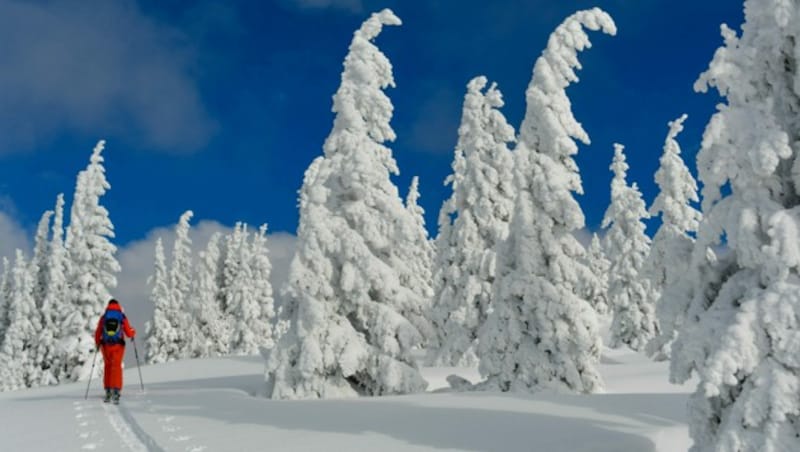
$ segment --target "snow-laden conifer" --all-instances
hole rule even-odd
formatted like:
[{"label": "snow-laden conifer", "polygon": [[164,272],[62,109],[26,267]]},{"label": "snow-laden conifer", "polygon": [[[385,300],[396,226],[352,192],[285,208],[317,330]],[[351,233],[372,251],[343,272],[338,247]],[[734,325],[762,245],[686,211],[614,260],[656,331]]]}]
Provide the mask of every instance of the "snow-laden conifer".
[{"label": "snow-laden conifer", "polygon": [[232,234],[228,236],[227,245],[227,258],[225,263],[226,283],[226,291],[225,316],[230,321],[231,327],[230,352],[236,354],[252,354],[258,352],[258,343],[266,335],[263,324],[259,322],[260,308],[256,302],[253,281],[254,277],[251,265],[251,254],[252,250],[249,243],[250,234],[246,224],[237,223]]},{"label": "snow-laden conifer", "polygon": [[33,284],[31,294],[36,308],[33,314],[39,317],[37,321],[40,328],[37,339],[30,354],[31,366],[38,366],[37,381],[33,382],[34,386],[39,384],[39,377],[44,376],[45,385],[55,381],[50,370],[50,366],[52,359],[52,348],[56,344],[53,340],[53,325],[48,324],[45,328],[45,321],[50,319],[49,307],[43,307],[43,299],[47,290],[48,280],[49,229],[54,212],[47,209],[40,218],[35,235],[34,249],[29,270]]},{"label": "snow-laden conifer", "polygon": [[486,386],[506,391],[531,391],[543,388],[585,393],[600,390],[602,383],[597,368],[601,346],[596,314],[588,301],[579,296],[582,280],[591,276],[584,257],[585,251],[573,233],[584,226],[584,215],[573,194],[582,192],[581,179],[573,157],[578,151],[576,139],[588,144],[589,137],[574,117],[565,90],[570,83],[577,81],[578,52],[591,45],[584,28],[615,34],[616,28],[611,17],[598,8],[576,12],[566,19],[550,36],[547,47],[534,66],[533,77],[526,93],[527,109],[519,134],[514,174],[517,193],[507,240],[502,245],[498,254],[497,275],[494,285],[493,309],[479,335],[480,372],[487,379]]},{"label": "snow-laden conifer", "polygon": [[242,277],[242,273],[250,271],[243,269],[244,263],[242,259],[247,235],[246,225],[238,221],[231,232],[225,236],[224,243],[225,251],[222,270],[223,281],[221,306],[224,321],[228,322],[228,327],[230,334],[228,340],[229,348],[226,353],[234,352],[234,338],[238,333],[235,319],[241,298],[248,295],[249,286],[247,287],[249,275]]},{"label": "snow-laden conifer", "polygon": [[405,230],[411,230],[413,218],[408,214],[390,175],[399,171],[390,149],[382,144],[395,138],[390,122],[393,108],[383,89],[394,84],[390,62],[372,42],[385,25],[400,25],[400,20],[388,9],[372,15],[355,33],[346,58],[340,86],[334,98],[335,125],[324,146],[324,157],[317,158],[307,170],[300,196],[300,220],[296,255],[291,265],[283,312],[291,326],[267,359],[267,396],[274,398],[317,398],[406,393],[424,390],[425,385],[410,351],[424,339],[417,328],[399,312],[417,292],[402,285],[397,269],[392,266]]},{"label": "snow-laden conifer", "polygon": [[205,250],[200,253],[194,297],[198,305],[198,322],[201,336],[195,345],[194,357],[218,356],[227,354],[230,349],[230,337],[229,322],[224,320],[220,302],[221,290],[217,276],[218,272],[221,234],[215,232],[210,238]]},{"label": "snow-laden conifer", "polygon": [[11,298],[8,315],[9,322],[3,343],[0,349],[0,390],[5,391],[34,386],[39,383],[41,371],[35,360],[38,335],[41,329],[40,319],[33,296],[35,273],[30,272],[31,266],[26,260],[22,251],[17,249],[14,266],[11,272],[10,289]]},{"label": "snow-laden conifer", "polygon": [[687,264],[690,260],[694,240],[691,234],[695,234],[702,215],[692,204],[699,202],[696,182],[680,155],[681,150],[675,137],[683,130],[683,123],[687,116],[683,115],[676,120],[669,123],[669,131],[655,180],[661,191],[648,211],[652,215],[661,215],[662,223],[654,237],[648,257],[641,272],[660,293],[656,306],[656,316],[658,320],[659,332],[647,345],[647,354],[660,358],[669,357],[671,345],[677,331],[680,327],[687,297]]},{"label": "snow-laden conifer", "polygon": [[[692,256],[690,299],[682,327],[672,347],[672,380],[685,383],[693,374],[700,381],[690,400],[689,427],[694,451],[787,451],[797,449],[800,432],[800,290],[800,165],[798,141],[800,134],[800,86],[797,81],[800,26],[800,4],[781,0],[747,0],[741,35],[723,25],[722,32],[725,42],[694,86],[699,92],[715,87],[725,99],[707,125],[698,157],[698,177],[702,187],[702,219]],[[714,247],[725,247],[714,254]]]},{"label": "snow-laden conifer", "polygon": [[56,384],[62,376],[64,369],[64,357],[62,345],[63,334],[61,323],[68,306],[68,300],[70,289],[67,277],[70,273],[70,263],[64,242],[64,195],[59,193],[55,206],[50,240],[46,257],[46,285],[41,299],[42,329],[38,346],[39,350],[38,360],[43,368],[41,385]]},{"label": "snow-laden conifer", "polygon": [[410,288],[415,292],[415,296],[406,298],[407,302],[399,310],[402,315],[410,320],[423,336],[423,342],[422,346],[426,346],[435,339],[435,332],[430,317],[433,293],[432,284],[432,273],[434,248],[429,238],[424,219],[424,209],[417,203],[420,196],[418,176],[413,176],[405,202],[406,209],[411,221],[404,222],[407,229],[403,231],[402,240],[397,242],[395,261],[392,266],[398,270],[401,286]]},{"label": "snow-laden conifer", "polygon": [[[485,322],[492,298],[492,285],[495,278],[496,246],[507,237],[514,195],[513,172],[513,158],[507,144],[514,141],[514,131],[499,110],[504,105],[501,93],[494,83],[484,92],[488,82],[487,77],[479,76],[469,82],[464,101],[459,137],[452,166],[454,173],[447,180],[454,192],[443,205],[439,236],[437,240],[437,258],[435,303],[432,318],[438,334],[438,348],[432,356],[434,363],[444,365],[477,365],[475,348],[479,327]],[[455,214],[455,219],[451,222],[450,213]]]},{"label": "snow-laden conifer", "polygon": [[178,332],[175,345],[179,351],[178,358],[189,358],[196,347],[195,341],[199,341],[199,327],[195,319],[195,302],[191,297],[193,290],[192,241],[190,237],[190,222],[193,215],[193,211],[189,210],[181,215],[175,229],[175,239],[173,246],[169,271],[169,288],[171,293],[170,297],[173,307],[168,311],[170,315],[169,322]]},{"label": "snow-laden conifer", "polygon": [[32,275],[34,279],[33,298],[40,309],[47,288],[49,241],[49,235],[50,223],[55,211],[47,210],[42,215],[38,224],[34,241],[34,250],[31,262],[31,270],[37,272]]},{"label": "snow-laden conifer", "polygon": [[97,320],[102,313],[110,297],[110,293],[117,285],[116,273],[120,272],[120,266],[115,257],[116,247],[110,242],[114,235],[114,228],[107,209],[100,204],[100,198],[111,188],[105,177],[102,152],[105,142],[100,140],[94,149],[87,168],[79,173],[70,214],[70,222],[66,236],[66,246],[71,264],[68,279],[70,285],[69,308],[65,311],[62,324],[64,352],[65,379],[77,380],[88,377],[94,350],[94,332]]},{"label": "snow-laden conifer", "polygon": [[604,240],[604,248],[610,260],[608,301],[612,310],[611,341],[609,345],[616,348],[623,344],[636,351],[641,351],[658,331],[655,309],[656,292],[641,271],[650,249],[650,239],[646,234],[643,219],[649,218],[641,193],[635,183],[629,186],[626,180],[628,165],[625,160],[624,147],[615,143],[615,154],[610,168],[614,174],[611,184],[611,202],[604,216],[602,227],[609,228]]},{"label": "snow-laden conifer", "polygon": [[3,265],[2,272],[0,275],[0,345],[1,347],[10,321],[9,317],[11,312],[10,309],[11,298],[9,290],[10,289],[11,267],[7,257],[2,257]]},{"label": "snow-laden conifer", "polygon": [[595,233],[593,236],[586,254],[586,261],[593,277],[586,280],[584,286],[584,296],[594,308],[600,318],[604,318],[611,314],[608,299],[610,262],[603,248],[599,236]]},{"label": "snow-laden conifer", "polygon": [[252,354],[258,352],[260,347],[270,348],[274,347],[275,334],[273,327],[275,313],[272,284],[270,279],[272,267],[269,256],[267,232],[268,226],[264,223],[254,235],[251,247],[249,264],[251,268],[252,280],[252,302],[255,307],[256,314],[252,321],[253,325],[252,332],[254,336],[251,341],[245,343],[242,349],[243,353]]},{"label": "snow-laden conifer", "polygon": [[180,347],[184,344],[179,337],[178,325],[173,325],[172,320],[178,317],[175,312],[177,307],[172,296],[162,239],[158,237],[155,247],[154,274],[149,280],[151,287],[150,299],[154,307],[154,313],[152,321],[148,323],[146,330],[146,362],[153,364],[161,363],[179,359],[183,352]]}]

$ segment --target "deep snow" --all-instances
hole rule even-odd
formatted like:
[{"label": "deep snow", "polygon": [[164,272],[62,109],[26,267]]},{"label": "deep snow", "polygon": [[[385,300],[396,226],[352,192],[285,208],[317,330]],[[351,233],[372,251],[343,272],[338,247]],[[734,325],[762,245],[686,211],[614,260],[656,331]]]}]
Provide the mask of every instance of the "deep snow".
[{"label": "deep snow", "polygon": [[263,389],[263,359],[259,357],[236,357],[175,362],[141,368],[147,391],[141,393],[135,367],[125,370],[126,387],[119,408],[101,403],[101,383],[93,380],[89,400],[84,400],[85,383],[33,389],[0,394],[0,451],[150,450],[155,451],[259,451],[267,450],[388,451],[454,450],[478,451],[619,452],[687,450],[689,442],[684,410],[690,386],[672,386],[667,381],[667,363],[653,363],[641,355],[623,351],[605,350],[601,370],[606,383],[606,393],[596,395],[468,393],[436,392],[447,385],[445,378],[453,372],[476,382],[477,370],[458,368],[424,368],[423,374],[430,384],[431,392],[417,395],[339,400],[275,401],[253,396]]}]

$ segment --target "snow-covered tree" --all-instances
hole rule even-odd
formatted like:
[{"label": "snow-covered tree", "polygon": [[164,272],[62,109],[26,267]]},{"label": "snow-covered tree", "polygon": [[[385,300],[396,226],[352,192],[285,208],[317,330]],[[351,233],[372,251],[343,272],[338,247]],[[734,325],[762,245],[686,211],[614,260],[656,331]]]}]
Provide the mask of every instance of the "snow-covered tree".
[{"label": "snow-covered tree", "polygon": [[10,290],[11,298],[8,315],[9,323],[0,352],[0,390],[12,390],[37,385],[40,379],[40,369],[35,361],[36,353],[36,345],[41,328],[35,301],[33,297],[34,285],[34,274],[30,270],[30,265],[26,261],[22,251],[18,249],[16,253],[15,263],[11,273]]},{"label": "snow-covered tree", "polygon": [[396,243],[395,261],[391,265],[398,270],[401,286],[410,288],[415,292],[415,296],[406,298],[406,304],[400,307],[399,311],[404,317],[408,318],[423,336],[423,346],[427,346],[430,342],[435,340],[435,332],[430,317],[433,293],[432,284],[432,273],[434,248],[428,236],[424,218],[424,209],[417,203],[420,196],[418,177],[414,176],[412,180],[406,199],[405,206],[411,220],[404,223],[406,229],[402,231],[402,240]]},{"label": "snow-covered tree", "polygon": [[257,307],[257,316],[252,320],[254,324],[253,333],[256,337],[250,343],[246,343],[242,350],[246,354],[258,353],[259,347],[273,348],[276,333],[272,330],[275,314],[272,285],[270,280],[272,267],[269,257],[267,230],[267,225],[263,224],[254,236],[251,247],[249,264],[251,268],[253,304]]},{"label": "snow-covered tree", "polygon": [[116,275],[121,269],[115,257],[116,248],[110,241],[114,236],[114,228],[107,209],[100,204],[100,198],[111,188],[105,177],[102,153],[105,142],[100,140],[94,149],[88,166],[78,176],[70,216],[70,223],[67,230],[66,246],[71,264],[68,279],[70,286],[69,306],[65,313],[61,328],[64,333],[64,379],[76,380],[88,377],[95,345],[93,333],[98,319],[110,298],[110,293],[117,285]]},{"label": "snow-covered tree", "polygon": [[594,277],[586,280],[584,286],[584,296],[594,308],[599,317],[607,317],[610,313],[610,309],[608,299],[610,262],[607,257],[603,249],[601,240],[596,233],[593,236],[586,254],[587,265]]},{"label": "snow-covered tree", "polygon": [[[437,248],[434,307],[432,318],[438,334],[438,348],[432,355],[432,363],[443,365],[474,365],[478,362],[475,350],[479,327],[485,322],[492,298],[492,285],[495,278],[496,245],[507,238],[514,196],[513,157],[507,145],[514,140],[514,131],[499,110],[504,105],[501,93],[493,83],[484,93],[488,80],[480,76],[469,82],[464,101],[459,137],[452,166],[454,173],[445,181],[451,185],[453,192],[449,200],[445,201],[440,216],[440,232],[437,238]],[[451,214],[456,214],[455,219],[451,222]]]},{"label": "snow-covered tree", "polygon": [[656,316],[658,320],[659,332],[647,345],[648,355],[663,359],[669,356],[672,342],[682,322],[684,302],[688,295],[686,291],[687,281],[685,280],[687,264],[690,260],[694,239],[690,234],[695,234],[702,215],[692,204],[699,202],[696,182],[680,155],[681,150],[676,140],[677,135],[683,130],[683,123],[687,117],[685,114],[676,120],[669,123],[669,131],[655,180],[661,190],[649,211],[650,215],[661,215],[662,223],[654,237],[649,254],[641,271],[642,275],[648,279],[660,295],[656,305]]},{"label": "snow-covered tree", "polygon": [[10,309],[11,297],[9,292],[10,284],[10,277],[11,269],[10,264],[7,258],[3,257],[3,265],[2,274],[0,274],[0,346],[2,346],[6,331],[10,322],[10,317],[11,313]]},{"label": "snow-covered tree", "polygon": [[573,233],[584,226],[584,215],[572,192],[582,193],[581,179],[573,157],[578,151],[576,139],[588,144],[589,137],[574,117],[565,90],[570,83],[577,81],[576,68],[580,67],[576,54],[591,45],[584,28],[615,34],[616,28],[610,16],[598,8],[576,12],[565,20],[550,36],[547,47],[534,66],[532,80],[526,93],[527,109],[519,134],[514,173],[517,192],[508,237],[502,244],[498,254],[497,275],[494,285],[493,309],[479,335],[480,371],[487,387],[507,391],[531,391],[544,388],[564,391],[589,393],[601,389],[602,381],[597,369],[601,345],[596,315],[591,305],[578,294],[583,279],[592,276],[585,262],[584,249]]},{"label": "snow-covered tree", "polygon": [[649,218],[641,193],[634,182],[630,187],[626,180],[628,167],[623,151],[625,147],[615,143],[615,153],[611,167],[614,174],[611,184],[611,202],[604,216],[602,227],[609,228],[604,240],[604,249],[610,260],[608,301],[613,312],[613,318],[611,328],[611,346],[616,348],[623,344],[636,351],[641,351],[658,332],[658,327],[655,315],[655,302],[658,294],[652,287],[649,279],[642,275],[641,271],[650,249],[650,239],[646,234],[643,219]]},{"label": "snow-covered tree", "polygon": [[[672,346],[672,380],[685,383],[694,373],[699,385],[690,399],[689,431],[694,442],[691,451],[734,451],[741,452],[797,450],[800,439],[800,235],[800,86],[797,74],[800,51],[800,3],[781,0],[747,0],[741,35],[723,25],[724,46],[716,52],[708,70],[696,81],[695,90],[704,91],[715,87],[725,99],[707,126],[697,159],[703,214],[690,264],[691,291],[682,328]],[[725,246],[718,255],[712,251],[717,246]]]},{"label": "snow-covered tree", "polygon": [[42,333],[38,344],[39,352],[38,360],[42,367],[42,385],[54,384],[58,382],[61,377],[60,372],[64,369],[63,362],[64,355],[61,346],[63,336],[60,325],[67,306],[70,289],[66,276],[70,273],[70,263],[64,242],[64,195],[59,193],[56,202],[50,242],[47,248],[45,286],[40,308],[42,315]]},{"label": "snow-covered tree", "polygon": [[249,274],[242,277],[242,273],[247,273],[249,269],[244,269],[244,263],[241,256],[246,253],[244,249],[247,238],[247,229],[243,223],[237,222],[234,226],[233,231],[224,238],[224,246],[225,252],[222,270],[223,277],[221,307],[223,314],[223,320],[228,323],[228,329],[231,334],[228,339],[229,349],[225,353],[231,353],[234,348],[233,339],[237,334],[235,322],[235,316],[241,299],[248,296]]},{"label": "snow-covered tree", "polygon": [[[54,211],[49,210],[44,212],[40,219],[36,232],[34,250],[29,269],[33,283],[31,295],[34,301],[36,309],[33,315],[37,315],[40,328],[37,334],[37,339],[30,354],[31,364],[39,367],[39,372],[43,379],[45,384],[55,383],[55,377],[50,370],[56,345],[54,338],[55,331],[59,324],[50,322],[54,314],[48,307],[43,306],[44,297],[48,290],[49,264],[49,234],[50,224]],[[35,381],[36,386],[41,382]]]},{"label": "snow-covered tree", "polygon": [[171,293],[170,298],[174,308],[169,310],[170,316],[169,320],[173,327],[178,330],[175,346],[179,351],[178,358],[189,358],[196,347],[195,341],[200,340],[197,322],[194,317],[195,303],[191,296],[193,291],[192,241],[189,235],[190,229],[190,221],[194,213],[189,209],[181,215],[175,229],[175,240],[173,244],[169,274],[169,288]]},{"label": "snow-covered tree", "polygon": [[169,277],[162,240],[158,237],[155,247],[154,273],[149,282],[152,286],[150,299],[154,306],[153,320],[148,323],[146,330],[146,355],[145,359],[147,363],[154,364],[172,361],[180,358],[184,352],[181,347],[184,343],[180,337],[179,325],[173,324],[173,319],[180,317],[176,314],[178,307],[173,300],[173,293],[170,287]]},{"label": "snow-covered tree", "polygon": [[49,237],[50,223],[55,211],[47,210],[42,215],[39,222],[35,236],[35,242],[33,256],[31,262],[31,269],[34,280],[33,297],[36,302],[38,308],[41,308],[41,304],[44,298],[48,283],[47,279],[48,273]]},{"label": "snow-covered tree", "polygon": [[193,356],[200,357],[217,356],[227,354],[230,349],[230,339],[229,322],[224,320],[220,302],[222,296],[219,281],[217,277],[218,273],[221,233],[214,233],[210,238],[205,250],[200,253],[200,259],[197,271],[194,298],[198,304],[198,320],[200,335]]},{"label": "snow-covered tree", "polygon": [[427,384],[418,371],[410,350],[422,344],[423,338],[417,328],[399,312],[417,292],[402,285],[397,269],[392,266],[400,242],[413,219],[408,213],[389,174],[399,172],[390,149],[382,144],[395,138],[390,122],[393,108],[383,89],[394,84],[390,62],[372,42],[386,25],[400,25],[400,20],[388,9],[372,15],[355,33],[344,64],[340,87],[334,97],[335,126],[324,144],[324,157],[317,158],[307,170],[300,196],[300,220],[296,255],[291,265],[283,310],[284,320],[291,320],[289,330],[283,335],[267,360],[267,396],[274,398],[319,398],[406,393],[424,390]]},{"label": "snow-covered tree", "polygon": [[227,258],[225,262],[226,285],[225,294],[225,317],[230,320],[231,327],[230,352],[236,354],[253,354],[258,352],[258,347],[265,338],[268,325],[260,321],[261,309],[256,299],[254,288],[254,276],[251,264],[251,254],[252,250],[249,243],[250,234],[245,224],[237,223],[232,234],[227,237]]}]

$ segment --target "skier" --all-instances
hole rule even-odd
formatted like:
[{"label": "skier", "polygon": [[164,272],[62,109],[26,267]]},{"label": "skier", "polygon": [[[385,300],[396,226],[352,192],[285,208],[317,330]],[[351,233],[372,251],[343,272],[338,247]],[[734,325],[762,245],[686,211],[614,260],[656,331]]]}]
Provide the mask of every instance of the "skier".
[{"label": "skier", "polygon": [[96,347],[102,347],[102,354],[104,361],[104,383],[105,395],[104,402],[108,403],[113,400],[115,404],[119,403],[120,393],[123,381],[122,366],[125,350],[125,337],[134,338],[136,333],[135,329],[131,327],[117,300],[111,299],[104,313],[100,318],[95,333],[95,339]]}]

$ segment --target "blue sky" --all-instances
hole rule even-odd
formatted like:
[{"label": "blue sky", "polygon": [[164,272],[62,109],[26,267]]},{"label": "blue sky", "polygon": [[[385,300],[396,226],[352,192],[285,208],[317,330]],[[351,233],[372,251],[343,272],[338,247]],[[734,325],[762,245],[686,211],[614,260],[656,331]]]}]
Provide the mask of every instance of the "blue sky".
[{"label": "blue sky", "polygon": [[719,100],[714,94],[695,94],[691,86],[721,43],[718,26],[724,22],[737,29],[743,20],[742,1],[632,0],[448,0],[323,0],[227,1],[133,0],[106,2],[101,0],[28,2],[0,0],[0,210],[30,234],[41,213],[52,206],[59,191],[71,198],[76,173],[85,166],[96,140],[106,138],[106,170],[112,189],[103,200],[116,227],[118,246],[143,239],[155,228],[173,224],[184,210],[193,209],[197,220],[213,220],[229,226],[239,219],[255,225],[268,221],[271,230],[294,232],[297,225],[296,194],[306,167],[319,153],[332,124],[331,104],[351,35],[369,13],[390,6],[405,24],[386,29],[376,42],[394,64],[397,88],[387,91],[395,106],[394,126],[399,138],[391,145],[402,172],[396,181],[404,194],[413,175],[419,175],[429,226],[434,226],[439,208],[448,193],[441,183],[449,173],[465,85],[476,74],[498,82],[507,103],[503,111],[516,128],[525,110],[524,95],[534,63],[554,27],[573,11],[599,5],[616,19],[618,36],[592,35],[593,48],[582,54],[581,82],[569,90],[575,113],[593,140],[578,156],[586,194],[580,197],[589,228],[596,231],[608,202],[613,141],[626,144],[630,166],[629,178],[639,184],[649,205],[656,194],[653,179],[669,121],[688,112],[686,131],[678,138],[692,170],[703,129]]}]

